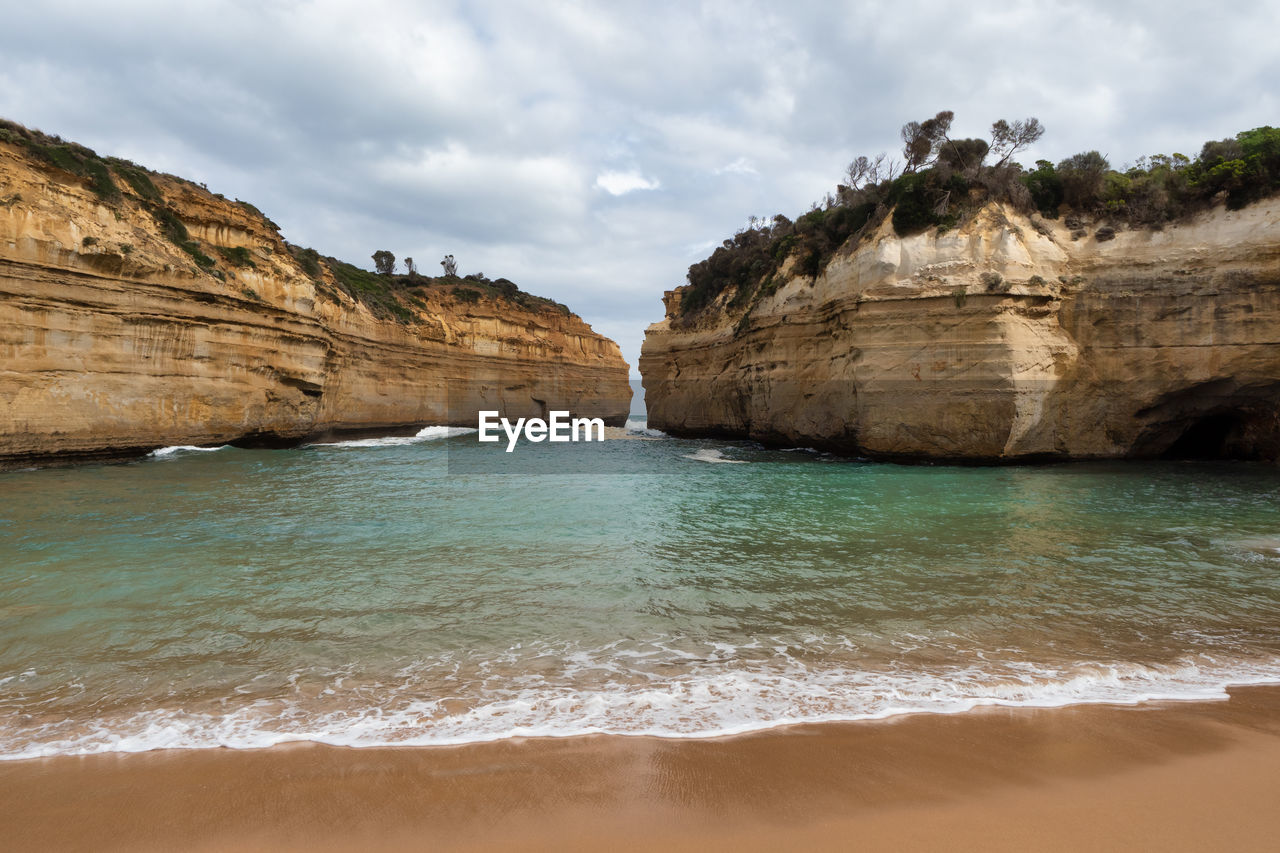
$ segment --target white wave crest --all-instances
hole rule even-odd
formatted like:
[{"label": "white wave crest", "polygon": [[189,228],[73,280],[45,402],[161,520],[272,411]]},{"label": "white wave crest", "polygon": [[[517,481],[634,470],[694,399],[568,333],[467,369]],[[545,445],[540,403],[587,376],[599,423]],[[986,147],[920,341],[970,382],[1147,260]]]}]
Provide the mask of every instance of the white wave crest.
[{"label": "white wave crest", "polygon": [[645,421],[633,419],[628,419],[625,424],[624,428],[627,433],[631,434],[657,438],[664,438],[668,437],[666,433],[660,430],[648,428]]},{"label": "white wave crest", "polygon": [[475,428],[448,426],[426,426],[413,436],[390,436],[332,442],[321,442],[308,445],[314,447],[339,448],[369,448],[402,446],[478,432]]},{"label": "white wave crest", "polygon": [[1239,540],[1234,544],[1240,548],[1255,553],[1270,557],[1280,557],[1280,537],[1270,536],[1272,537],[1259,537]]},{"label": "white wave crest", "polygon": [[231,445],[224,445],[213,447],[208,447],[189,445],[163,447],[152,451],[148,454],[150,457],[163,458],[186,452],[213,452],[229,448]]},{"label": "white wave crest", "polygon": [[701,462],[712,463],[737,464],[746,464],[745,460],[728,459],[719,449],[712,449],[705,448],[697,450],[694,454],[684,454],[683,458]]},{"label": "white wave crest", "polygon": [[345,675],[332,680],[319,699],[293,696],[253,700],[226,713],[157,708],[114,720],[52,723],[34,730],[0,724],[0,759],[183,748],[260,748],[295,740],[355,747],[448,745],[523,737],[561,737],[592,734],[686,738],[718,737],[798,724],[871,720],[918,713],[958,714],[982,706],[1046,708],[1083,704],[1133,705],[1154,701],[1207,701],[1228,699],[1228,687],[1280,683],[1280,659],[1226,661],[1205,654],[1162,665],[1116,662],[1082,662],[1064,667],[1014,661],[998,667],[952,666],[932,673],[887,670],[867,671],[845,666],[807,666],[788,654],[750,664],[737,656],[743,647],[691,658],[688,670],[670,677],[638,677],[623,660],[646,659],[648,655],[613,655],[609,661],[589,652],[568,655],[566,671],[609,675],[588,687],[577,681],[552,683],[533,673],[493,681],[479,694],[468,697],[434,695],[428,684],[439,674],[428,668],[396,686],[381,683],[372,695],[368,685],[344,686]]}]

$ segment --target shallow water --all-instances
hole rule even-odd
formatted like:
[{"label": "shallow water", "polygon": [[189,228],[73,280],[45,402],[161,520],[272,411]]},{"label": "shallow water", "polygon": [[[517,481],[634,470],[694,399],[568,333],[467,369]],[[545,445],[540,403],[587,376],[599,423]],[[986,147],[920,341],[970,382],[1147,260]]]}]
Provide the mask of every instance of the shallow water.
[{"label": "shallow water", "polygon": [[0,757],[187,746],[259,746],[297,738],[356,745],[452,743],[524,735],[596,732],[706,736],[809,720],[862,719],[916,711],[959,711],[981,704],[1041,705],[1220,697],[1228,684],[1280,681],[1280,468],[1268,465],[1179,463],[980,468],[868,464],[807,452],[774,452],[744,443],[653,438],[592,445],[522,445],[510,456],[468,434],[434,427],[415,437],[368,439],[287,450],[175,449],[135,463],[0,474]]}]

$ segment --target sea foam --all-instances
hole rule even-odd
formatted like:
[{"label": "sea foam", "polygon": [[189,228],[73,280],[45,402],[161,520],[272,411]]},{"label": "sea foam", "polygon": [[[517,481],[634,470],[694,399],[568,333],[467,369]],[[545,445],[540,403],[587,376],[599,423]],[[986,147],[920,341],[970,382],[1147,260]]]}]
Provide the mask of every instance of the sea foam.
[{"label": "sea foam", "polygon": [[173,456],[181,453],[194,452],[214,452],[232,447],[229,445],[224,445],[213,447],[209,447],[189,445],[173,446],[163,447],[150,452],[149,456],[157,458],[163,458]]},{"label": "sea foam", "polygon": [[321,695],[258,698],[223,713],[157,707],[112,720],[51,723],[34,729],[11,726],[0,738],[0,759],[185,748],[261,748],[295,740],[353,747],[452,745],[520,737],[562,737],[591,734],[677,738],[711,738],[800,724],[880,720],[910,713],[955,714],[986,706],[1049,708],[1082,704],[1134,705],[1154,701],[1206,701],[1227,699],[1232,686],[1280,683],[1280,660],[1219,660],[1200,655],[1163,665],[1085,662],[1065,667],[1017,661],[991,668],[945,667],[934,673],[861,670],[846,666],[807,667],[785,652],[755,666],[735,666],[736,651],[728,644],[689,662],[686,671],[674,677],[642,677],[627,663],[650,657],[612,650],[562,655],[565,676],[591,672],[604,679],[588,688],[527,674],[488,681],[482,693],[470,697],[434,695],[428,682],[440,678],[439,666],[406,669],[403,684],[345,685],[346,675],[335,677]]},{"label": "sea foam", "polygon": [[312,447],[339,448],[370,448],[404,446],[478,432],[473,428],[450,426],[427,426],[412,436],[394,436],[347,440],[334,442],[320,442],[308,445]]},{"label": "sea foam", "polygon": [[625,431],[631,434],[640,435],[657,438],[664,438],[668,437],[665,432],[647,427],[647,422],[634,419],[628,419],[625,424]]},{"label": "sea foam", "polygon": [[684,455],[683,458],[699,462],[714,463],[741,464],[746,464],[745,460],[730,459],[724,456],[722,450],[711,448],[702,448],[691,454]]}]

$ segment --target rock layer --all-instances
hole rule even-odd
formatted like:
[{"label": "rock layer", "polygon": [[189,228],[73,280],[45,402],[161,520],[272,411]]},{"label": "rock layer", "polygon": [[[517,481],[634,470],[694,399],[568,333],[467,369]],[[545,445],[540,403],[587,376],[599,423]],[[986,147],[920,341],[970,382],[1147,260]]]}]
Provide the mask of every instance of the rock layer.
[{"label": "rock layer", "polygon": [[628,370],[617,345],[559,306],[530,300],[523,306],[497,296],[461,301],[448,286],[421,286],[396,296],[399,316],[381,316],[340,289],[327,268],[314,277],[303,270],[273,225],[254,209],[175,178],[151,175],[170,209],[209,256],[237,258],[204,269],[168,237],[141,197],[128,192],[106,204],[84,180],[31,158],[19,147],[0,143],[0,463],[113,455],[178,444],[286,443],[337,431],[386,430],[425,424],[475,425],[478,408],[496,409],[515,418],[561,408],[621,426],[629,410]]},{"label": "rock layer", "polygon": [[666,318],[648,328],[640,360],[650,425],[678,435],[720,435],[890,459],[934,459],[985,462],[1060,458],[1183,457],[1276,459],[1280,454],[1280,201],[1272,198],[1238,211],[1216,210],[1161,230],[1097,231],[1021,215],[993,203],[956,230],[899,238],[887,220],[876,233],[839,252],[816,279],[792,275],[776,292],[755,302],[746,316],[729,308],[732,291],[689,319],[680,314],[681,289],[666,293]]}]

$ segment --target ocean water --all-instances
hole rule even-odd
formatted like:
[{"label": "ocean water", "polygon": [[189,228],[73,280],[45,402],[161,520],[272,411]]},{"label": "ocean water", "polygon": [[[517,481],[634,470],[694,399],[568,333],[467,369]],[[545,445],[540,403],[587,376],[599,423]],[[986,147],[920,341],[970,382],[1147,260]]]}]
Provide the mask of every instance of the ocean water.
[{"label": "ocean water", "polygon": [[[1000,468],[883,465],[735,442],[668,439],[633,420],[627,438],[594,445],[522,445],[509,457],[466,431],[434,427],[415,436],[347,441],[285,450],[170,448],[129,464],[0,473],[0,758],[176,747],[258,747],[295,739],[361,746],[459,743],[508,737],[603,732],[701,738],[807,721],[870,719],[915,712],[959,712],[981,705],[1035,706],[1223,697],[1229,685],[1280,681],[1280,467],[1240,463],[1087,464]],[[475,475],[465,462],[482,454],[489,467]]]}]

